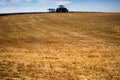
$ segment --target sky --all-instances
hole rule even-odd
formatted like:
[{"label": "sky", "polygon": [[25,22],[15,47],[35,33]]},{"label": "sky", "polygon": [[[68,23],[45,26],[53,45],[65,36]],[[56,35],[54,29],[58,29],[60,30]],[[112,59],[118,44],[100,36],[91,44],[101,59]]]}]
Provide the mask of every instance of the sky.
[{"label": "sky", "polygon": [[83,11],[92,12],[90,11],[95,12],[120,12],[120,0],[0,0],[0,13],[9,13],[24,12],[45,12],[49,11],[46,9],[51,8],[55,8],[55,10],[58,6],[59,5],[65,5],[65,7],[69,9],[71,11]]}]

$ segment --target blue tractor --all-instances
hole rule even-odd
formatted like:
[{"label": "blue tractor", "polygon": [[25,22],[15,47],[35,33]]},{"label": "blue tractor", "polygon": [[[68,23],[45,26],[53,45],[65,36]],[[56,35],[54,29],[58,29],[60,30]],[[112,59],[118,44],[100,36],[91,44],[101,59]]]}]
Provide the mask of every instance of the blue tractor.
[{"label": "blue tractor", "polygon": [[59,6],[56,10],[56,12],[69,12],[69,10],[68,9],[63,6],[65,5],[59,5]]}]

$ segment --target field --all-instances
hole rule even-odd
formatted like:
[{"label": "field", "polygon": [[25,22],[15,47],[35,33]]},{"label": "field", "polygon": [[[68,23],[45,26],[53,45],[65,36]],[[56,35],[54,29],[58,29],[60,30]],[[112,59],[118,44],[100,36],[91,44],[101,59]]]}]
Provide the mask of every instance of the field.
[{"label": "field", "polygon": [[39,14],[20,14],[12,15],[0,16],[0,80],[120,80],[120,13],[41,13]]}]

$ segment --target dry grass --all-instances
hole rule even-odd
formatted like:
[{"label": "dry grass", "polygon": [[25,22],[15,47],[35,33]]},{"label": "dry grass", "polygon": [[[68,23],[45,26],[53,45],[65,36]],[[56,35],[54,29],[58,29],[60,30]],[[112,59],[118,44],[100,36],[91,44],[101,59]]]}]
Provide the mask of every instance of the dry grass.
[{"label": "dry grass", "polygon": [[0,16],[0,80],[119,80],[120,78],[120,14],[118,13],[57,13],[59,14],[51,13],[48,13],[44,14],[32,14],[16,15]]}]

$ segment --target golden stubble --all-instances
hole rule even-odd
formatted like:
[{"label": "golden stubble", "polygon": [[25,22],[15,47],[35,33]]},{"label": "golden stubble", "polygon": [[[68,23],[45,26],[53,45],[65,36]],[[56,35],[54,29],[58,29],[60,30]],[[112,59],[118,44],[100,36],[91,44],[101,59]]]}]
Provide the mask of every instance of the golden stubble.
[{"label": "golden stubble", "polygon": [[3,80],[9,80],[7,79],[14,80],[119,80],[120,78],[120,67],[119,69],[120,63],[120,14],[118,13],[44,13],[46,14],[40,13],[42,14],[30,14],[14,15],[0,16],[0,79]]}]

